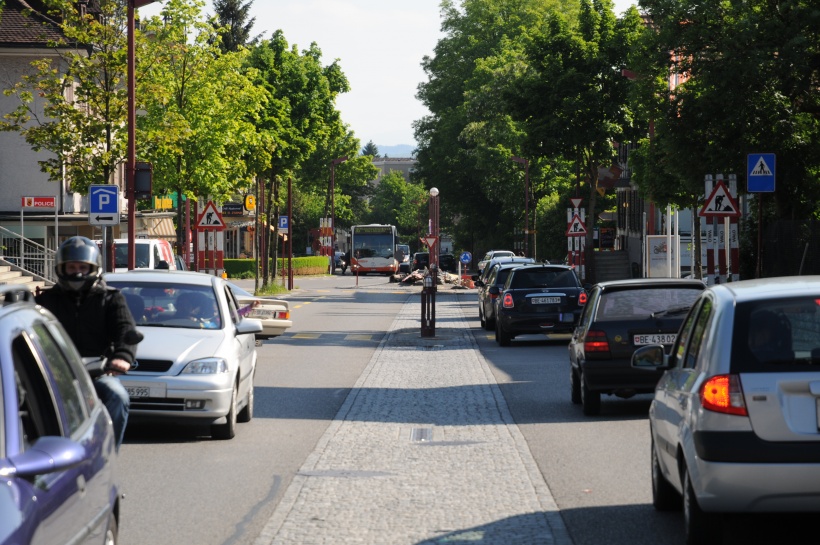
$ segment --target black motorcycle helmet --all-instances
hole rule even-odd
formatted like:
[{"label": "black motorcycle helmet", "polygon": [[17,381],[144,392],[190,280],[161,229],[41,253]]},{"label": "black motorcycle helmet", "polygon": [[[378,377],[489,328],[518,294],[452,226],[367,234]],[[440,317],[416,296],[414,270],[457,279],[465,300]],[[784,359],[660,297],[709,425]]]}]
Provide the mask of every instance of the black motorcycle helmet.
[{"label": "black motorcycle helmet", "polygon": [[[55,269],[58,279],[57,284],[67,291],[83,292],[91,288],[98,281],[102,268],[102,259],[100,251],[96,243],[85,237],[79,236],[74,236],[65,240],[59,247],[56,254],[56,262]],[[67,262],[80,262],[89,264],[90,268],[89,273],[85,275],[79,273],[69,275],[64,268]]]}]

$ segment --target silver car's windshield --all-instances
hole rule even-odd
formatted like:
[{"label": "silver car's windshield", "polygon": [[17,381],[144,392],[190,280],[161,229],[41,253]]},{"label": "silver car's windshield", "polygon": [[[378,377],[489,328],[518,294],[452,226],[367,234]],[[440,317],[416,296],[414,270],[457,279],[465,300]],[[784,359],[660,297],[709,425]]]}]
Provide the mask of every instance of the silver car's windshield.
[{"label": "silver car's windshield", "polygon": [[110,285],[121,290],[137,325],[144,326],[169,327],[192,329],[221,329],[223,321],[213,289],[209,286],[199,286],[183,284],[159,285],[155,283],[145,283],[135,282],[131,283],[109,282]]}]

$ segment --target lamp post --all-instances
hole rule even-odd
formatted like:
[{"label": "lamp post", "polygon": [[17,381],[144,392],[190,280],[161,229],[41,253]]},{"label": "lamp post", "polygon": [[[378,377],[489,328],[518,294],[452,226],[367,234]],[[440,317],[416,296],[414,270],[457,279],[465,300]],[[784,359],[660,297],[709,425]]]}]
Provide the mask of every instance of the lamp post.
[{"label": "lamp post", "polygon": [[135,176],[136,162],[135,127],[136,123],[135,94],[135,9],[151,4],[157,0],[128,0],[127,16],[127,140],[126,183],[126,194],[128,206],[128,248],[127,265],[129,270],[133,270],[135,266],[135,232],[136,210]]},{"label": "lamp post", "polygon": [[440,246],[439,227],[439,198],[438,200],[439,191],[436,187],[432,187],[429,191],[430,198],[429,203],[430,233],[435,239],[435,249],[430,248],[430,261],[431,265],[438,269],[438,258]]},{"label": "lamp post", "polygon": [[525,216],[524,239],[523,251],[525,257],[529,257],[528,245],[529,237],[529,198],[530,190],[528,160],[517,156],[512,156],[511,159],[518,163],[524,164],[525,168]]},{"label": "lamp post", "polygon": [[348,156],[344,156],[332,160],[331,163],[331,236],[331,273],[335,272],[335,167],[336,165],[348,160]]}]

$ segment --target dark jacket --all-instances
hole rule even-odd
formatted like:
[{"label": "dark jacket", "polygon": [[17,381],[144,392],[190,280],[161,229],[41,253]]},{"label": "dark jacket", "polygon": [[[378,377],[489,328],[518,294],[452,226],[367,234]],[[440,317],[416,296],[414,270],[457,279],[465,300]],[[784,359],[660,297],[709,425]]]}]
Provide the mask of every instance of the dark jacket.
[{"label": "dark jacket", "polygon": [[76,346],[81,356],[86,357],[106,356],[112,359],[120,358],[133,365],[137,347],[124,341],[127,332],[136,329],[135,323],[122,292],[117,289],[107,286],[101,278],[91,289],[81,295],[71,291],[64,290],[58,285],[42,292],[35,297],[36,302],[52,312],[64,327]]}]

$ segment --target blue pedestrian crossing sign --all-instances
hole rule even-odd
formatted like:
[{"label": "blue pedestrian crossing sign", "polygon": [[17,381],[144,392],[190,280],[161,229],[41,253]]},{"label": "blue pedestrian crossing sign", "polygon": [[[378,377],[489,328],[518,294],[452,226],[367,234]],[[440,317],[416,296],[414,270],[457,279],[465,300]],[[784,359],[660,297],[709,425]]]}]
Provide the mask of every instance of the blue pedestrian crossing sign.
[{"label": "blue pedestrian crossing sign", "polygon": [[119,187],[112,184],[102,184],[89,186],[89,223],[92,225],[117,225],[120,223],[119,198]]},{"label": "blue pedestrian crossing sign", "polygon": [[775,192],[775,176],[776,158],[774,153],[752,153],[747,155],[747,192]]}]

